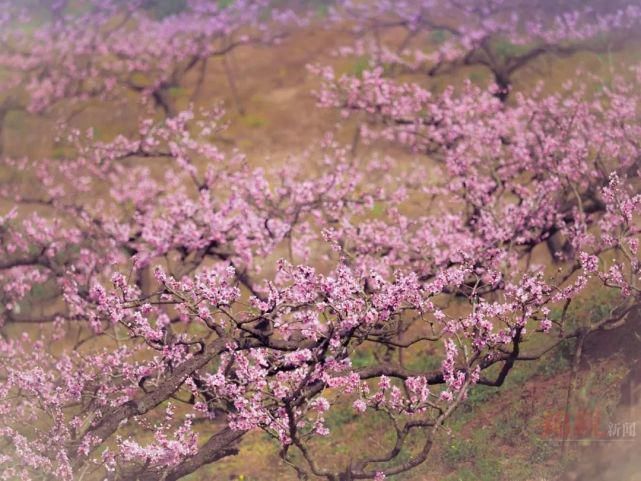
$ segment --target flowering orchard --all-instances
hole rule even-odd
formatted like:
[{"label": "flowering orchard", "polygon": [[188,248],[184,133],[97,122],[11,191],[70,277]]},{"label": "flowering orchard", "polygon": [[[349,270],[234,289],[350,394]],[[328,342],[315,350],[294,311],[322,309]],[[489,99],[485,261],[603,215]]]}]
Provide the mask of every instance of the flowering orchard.
[{"label": "flowering orchard", "polygon": [[[568,83],[556,92],[514,92],[508,101],[496,93],[507,85],[453,87],[439,93],[385,76],[383,67],[356,76],[338,75],[331,67],[313,66],[319,105],[362,120],[361,135],[367,142],[397,144],[417,154],[404,166],[383,155],[359,160],[329,134],[285,168],[256,168],[238,151],[221,148],[213,139],[225,127],[222,111],[192,108],[178,113],[164,103],[164,89],[181,82],[182,75],[239,44],[272,42],[283,28],[301,27],[306,14],[275,9],[266,2],[188,2],[188,9],[159,20],[134,3],[91,2],[77,13],[65,1],[52,3],[49,19],[32,29],[4,28],[0,63],[8,72],[9,101],[40,114],[58,102],[74,108],[93,95],[105,99],[129,87],[158,103],[166,116],[142,119],[137,133],[100,141],[89,131],[70,131],[64,140],[72,153],[64,159],[2,159],[11,181],[2,184],[0,283],[2,335],[0,342],[1,479],[43,479],[176,480],[227,457],[238,455],[245,434],[259,429],[278,443],[280,456],[301,479],[382,479],[411,470],[427,459],[441,429],[477,384],[500,387],[517,363],[542,359],[567,339],[581,346],[587,337],[622,326],[640,306],[641,168],[640,68],[625,68],[607,85]],[[449,44],[435,52],[435,67],[477,58],[487,36],[499,34],[539,51],[557,53],[613,29],[623,37],[640,15],[637,9],[581,11],[601,19],[595,26],[570,13],[531,24],[520,17],[520,4],[490,1],[485,8],[507,13],[512,22],[483,21],[484,31],[462,26],[453,36],[465,52]],[[326,421],[333,410],[348,405],[357,419],[382,416],[394,440],[376,452],[350,452],[339,464],[325,462],[315,449],[319,439],[334,436]],[[575,324],[567,320],[568,308],[596,288],[613,293],[607,315]],[[391,3],[338,2],[331,19],[353,26],[353,17],[384,23]],[[395,11],[412,33],[437,21],[426,15],[438,9],[437,2],[404,2]],[[407,355],[436,357],[435,369],[409,369],[403,359]],[[14,11],[1,20],[7,25],[33,22],[26,12]],[[450,7],[474,13],[476,2],[451,2]],[[375,353],[374,363],[354,363],[363,352]],[[574,22],[575,28],[548,28],[547,22]],[[141,71],[149,83],[135,83]]]}]

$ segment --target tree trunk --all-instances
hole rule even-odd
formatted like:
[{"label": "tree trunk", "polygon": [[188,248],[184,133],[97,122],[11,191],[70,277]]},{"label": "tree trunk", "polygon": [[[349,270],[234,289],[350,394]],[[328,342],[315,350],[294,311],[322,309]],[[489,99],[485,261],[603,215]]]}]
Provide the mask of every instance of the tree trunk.
[{"label": "tree trunk", "polygon": [[568,385],[565,410],[562,428],[562,440],[561,455],[562,459],[565,459],[567,452],[568,440],[570,433],[571,418],[575,400],[578,380],[578,373],[582,356],[583,346],[589,332],[583,332],[577,339]]}]

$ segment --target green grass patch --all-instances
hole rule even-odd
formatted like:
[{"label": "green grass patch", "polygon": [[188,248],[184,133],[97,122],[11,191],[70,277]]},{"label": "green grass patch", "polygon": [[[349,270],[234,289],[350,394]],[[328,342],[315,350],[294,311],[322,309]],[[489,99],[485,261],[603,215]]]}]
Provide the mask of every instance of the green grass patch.
[{"label": "green grass patch", "polygon": [[249,113],[241,117],[241,122],[246,126],[252,128],[258,128],[265,127],[268,123],[266,118],[256,114]]}]

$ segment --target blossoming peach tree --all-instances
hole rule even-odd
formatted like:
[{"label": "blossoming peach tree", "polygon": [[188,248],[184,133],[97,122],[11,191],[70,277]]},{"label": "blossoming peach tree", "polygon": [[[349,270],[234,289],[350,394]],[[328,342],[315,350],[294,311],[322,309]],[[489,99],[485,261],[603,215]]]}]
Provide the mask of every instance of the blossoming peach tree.
[{"label": "blossoming peach tree", "polygon": [[637,3],[627,0],[586,2],[582,1],[550,2],[543,0],[528,1],[512,0],[435,0],[363,2],[356,0],[340,0],[331,6],[332,19],[340,25],[345,25],[355,36],[355,42],[339,49],[339,54],[362,56],[375,66],[385,65],[390,72],[423,74],[430,77],[448,74],[467,67],[477,67],[488,71],[496,88],[495,94],[502,100],[507,99],[516,75],[544,56],[569,57],[579,52],[609,54],[639,40],[641,10]]},{"label": "blossoming peach tree", "polygon": [[[180,479],[206,465],[236,454],[246,433],[260,429],[278,443],[280,456],[303,479],[313,476],[329,480],[381,479],[410,470],[426,460],[452,414],[476,385],[501,386],[516,363],[539,359],[563,342],[619,327],[641,303],[639,252],[641,201],[638,181],[641,158],[637,70],[594,93],[576,84],[557,94],[519,94],[506,105],[492,91],[472,86],[435,95],[415,84],[393,82],[376,71],[357,77],[337,77],[330,69],[316,69],[325,83],[318,96],[322,105],[367,118],[366,140],[396,142],[420,155],[403,167],[388,158],[355,159],[330,136],[284,168],[252,168],[240,152],[220,150],[211,139],[223,126],[220,112],[188,110],[160,121],[142,120],[137,135],[99,142],[88,132],[71,132],[66,140],[73,148],[67,160],[2,160],[12,181],[2,185],[0,289],[2,323],[0,380],[1,479]],[[317,448],[322,438],[335,436],[326,421],[333,411],[349,407],[359,422],[377,415],[394,435],[388,444],[327,462]],[[610,313],[601,318],[573,325],[566,317],[569,306],[595,287],[614,292]],[[406,361],[409,355],[437,360],[431,369],[412,368]],[[547,245],[555,263],[538,263]]]},{"label": "blossoming peach tree", "polygon": [[[180,10],[160,18],[145,8],[149,2],[143,1],[91,0],[75,3],[68,0],[56,0],[31,6],[9,1],[1,3],[2,13],[0,20],[0,86],[4,93],[0,102],[0,134],[6,116],[10,111],[23,110],[33,114],[47,113],[60,103],[75,104],[72,112],[82,109],[90,99],[114,100],[127,98],[127,93],[136,95],[144,102],[159,108],[166,115],[176,115],[176,106],[172,94],[173,90],[185,87],[185,79],[190,75],[197,76],[194,97],[203,84],[209,62],[217,58],[226,59],[226,55],[239,47],[250,45],[272,45],[282,40],[294,29],[307,21],[305,13],[297,14],[290,9],[280,8],[271,0],[240,0],[229,2],[191,0]],[[229,80],[235,88],[233,75],[229,73]]]}]

